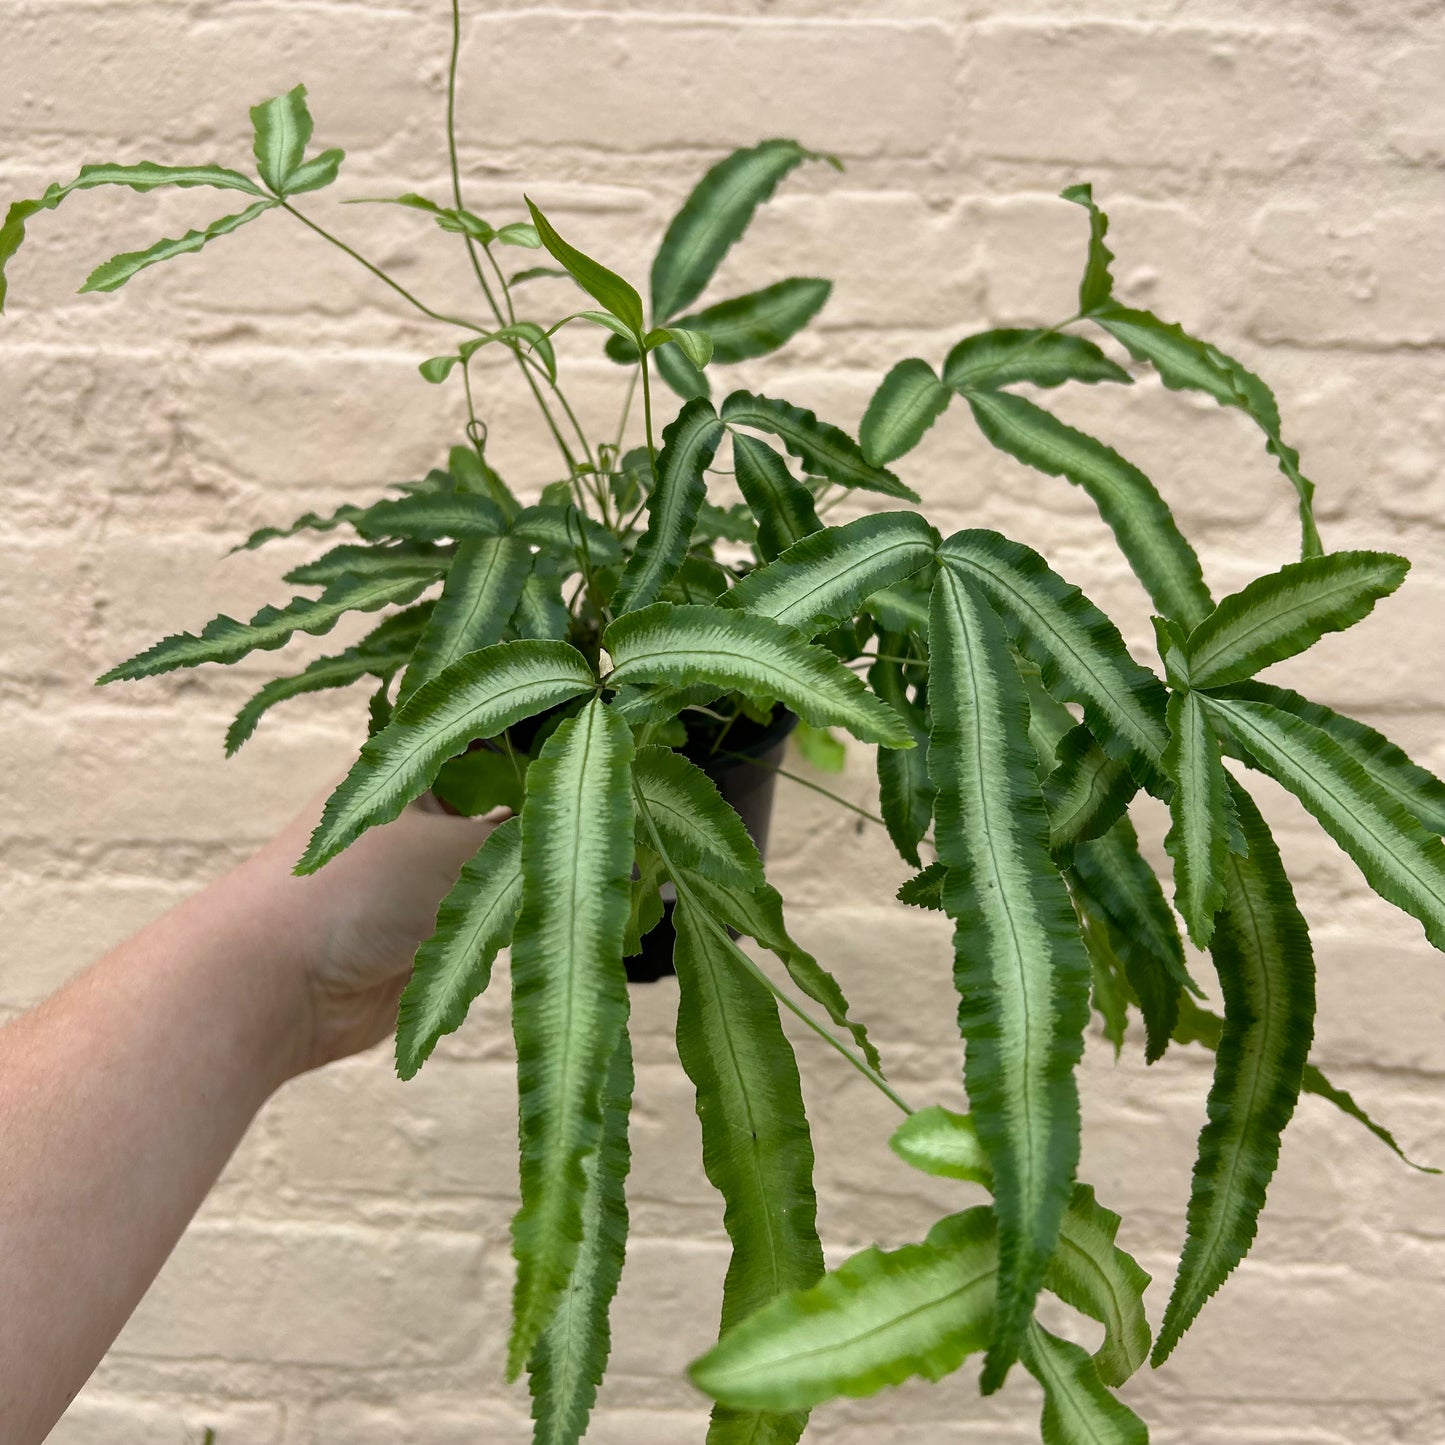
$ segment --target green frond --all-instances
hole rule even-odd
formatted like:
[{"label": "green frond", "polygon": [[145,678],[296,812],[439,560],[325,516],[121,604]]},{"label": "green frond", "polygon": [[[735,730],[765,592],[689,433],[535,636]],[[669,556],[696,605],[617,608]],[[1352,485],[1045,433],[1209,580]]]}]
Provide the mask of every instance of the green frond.
[{"label": "green frond", "polygon": [[1422,827],[1331,734],[1269,703],[1201,694],[1211,717],[1219,720],[1259,766],[1295,794],[1360,869],[1367,882],[1380,896],[1420,920],[1432,945],[1445,950],[1445,842]]},{"label": "green frond", "polygon": [[1081,183],[1069,187],[1060,193],[1061,198],[1085,208],[1089,216],[1090,232],[1085,268],[1079,288],[1079,314],[1084,317],[1092,314],[1111,300],[1114,285],[1110,267],[1115,258],[1105,241],[1109,225],[1108,216],[1094,203],[1091,184]]},{"label": "green frond", "polygon": [[1108,358],[1097,346],[1081,337],[1042,329],[995,329],[964,338],[951,349],[943,367],[942,378],[945,385],[961,393],[994,389],[1025,382],[1040,387],[1057,387],[1070,381],[1132,383],[1129,373]]},{"label": "green frond", "polygon": [[548,550],[557,556],[572,559],[587,558],[592,566],[610,565],[622,561],[621,548],[612,532],[571,504],[540,504],[521,509],[511,523],[511,535]]},{"label": "green frond", "polygon": [[[914,736],[916,747],[908,750],[878,749],[876,756],[880,812],[891,839],[902,858],[916,868],[921,864],[918,847],[932,823],[935,789],[927,769],[928,722],[926,709],[915,696],[910,698],[902,664],[882,658],[871,665],[868,676],[872,689],[902,717]],[[906,639],[897,634],[886,633],[880,638],[879,651],[901,655],[900,649],[910,646]],[[927,696],[920,686],[919,696]]]},{"label": "green frond", "polygon": [[1120,1386],[1148,1360],[1151,1332],[1142,1299],[1152,1277],[1116,1242],[1121,1217],[1098,1202],[1091,1185],[1077,1184],[1061,1227],[1059,1246],[1046,1277],[1046,1287],[1074,1308],[1105,1326],[1105,1341],[1092,1358],[1104,1385]]},{"label": "green frond", "polygon": [[992,1182],[992,1171],[971,1115],[957,1113],[935,1105],[916,1110],[890,1136],[889,1147],[910,1166],[930,1175],[976,1183],[990,1188]]},{"label": "green frond", "polygon": [[[1374,784],[1388,794],[1432,834],[1445,835],[1445,783],[1412,760],[1399,747],[1369,726],[1283,687],[1252,681],[1235,685],[1220,694],[1225,697],[1265,703],[1292,714],[1330,735],[1338,746],[1358,764]],[[1258,766],[1251,757],[1241,751],[1244,760],[1252,766]]]},{"label": "green frond", "polygon": [[668,320],[693,302],[701,294],[728,250],[742,235],[759,205],[770,197],[783,177],[806,159],[823,159],[789,139],[770,139],[750,148],[735,151],[707,171],[667,228],[653,264],[651,276],[652,315],[657,322]]},{"label": "green frond", "polygon": [[1124,816],[1108,832],[1076,848],[1069,877],[1072,892],[1088,915],[1104,928],[1107,942],[1124,967],[1126,980],[1143,1014],[1146,1028],[1146,1060],[1152,1063],[1165,1053],[1179,1015],[1181,991],[1199,994],[1199,989],[1187,972],[1178,928],[1157,876],[1141,854],[1133,824]]},{"label": "green frond", "polygon": [[966,397],[981,431],[992,444],[1028,466],[1078,485],[1090,496],[1116,537],[1119,547],[1160,612],[1192,627],[1213,608],[1196,553],[1180,532],[1168,506],[1145,474],[1103,443],[1071,427],[1027,399],[1007,392],[975,391]]},{"label": "green frond", "polygon": [[648,523],[613,595],[612,606],[617,616],[652,604],[685,558],[706,489],[705,474],[724,430],[709,402],[701,397],[687,402],[679,414],[663,431],[663,446],[657,461],[657,481],[647,500]]},{"label": "green frond", "polygon": [[1093,1358],[1079,1346],[1055,1336],[1033,1321],[1024,1340],[1022,1355],[1025,1365],[1045,1389],[1041,1429],[1044,1445],[1148,1445],[1148,1431],[1143,1421],[1111,1393],[1100,1377]]},{"label": "green frond", "polygon": [[918,502],[921,498],[891,472],[868,462],[861,447],[839,428],[820,421],[812,411],[782,401],[738,390],[726,397],[719,413],[729,428],[746,427],[776,435],[791,454],[799,458],[810,473],[823,476],[843,487],[874,491],[903,500]]},{"label": "green frond", "polygon": [[871,464],[883,466],[915,448],[927,431],[947,408],[952,396],[950,389],[941,383],[930,365],[920,358],[910,358],[896,364],[888,373],[870,401],[860,425],[859,439],[865,456]]},{"label": "green frond", "polygon": [[467,541],[460,544],[426,628],[399,687],[398,702],[403,705],[419,688],[469,653],[500,642],[519,601],[532,567],[532,555],[526,542],[515,536],[502,536]]},{"label": "green frond", "polygon": [[780,700],[813,726],[841,726],[863,741],[901,748],[914,745],[904,723],[828,650],[807,642],[799,632],[769,618],[718,607],[658,604],[619,617],[605,631],[602,642],[614,665],[605,685],[614,688],[633,683],[664,683],[679,688],[707,682],[721,691],[736,690],[754,698]]},{"label": "green frond", "polygon": [[805,1409],[840,1395],[863,1397],[916,1376],[935,1381],[957,1369],[968,1355],[984,1349],[990,1340],[998,1254],[992,1210],[981,1206],[938,1222],[924,1242],[889,1251],[872,1248],[859,1252],[808,1289],[788,1294],[725,1334],[718,1344],[690,1367],[691,1378],[703,1391],[738,1408]]},{"label": "green frond", "polygon": [[[639,749],[634,761],[633,780],[672,860],[683,867],[703,873],[719,883],[750,891],[764,884],[761,858],[740,817],[720,794],[714,781],[698,766],[670,747],[651,745]],[[646,834],[639,819],[639,843],[646,844]]]},{"label": "green frond", "polygon": [[1063,735],[1055,749],[1055,764],[1043,781],[1043,792],[1050,819],[1050,850],[1060,864],[1068,864],[1077,845],[1102,836],[1123,816],[1139,787],[1125,761],[1108,756],[1085,724],[1078,724]]},{"label": "green frond", "polygon": [[929,633],[931,734],[927,769],[937,788],[935,835],[939,857],[947,866],[942,899],[955,924],[955,980],[960,995],[959,1022],[965,1041],[965,1081],[978,1130],[994,1172],[1000,1260],[995,1330],[982,1383],[986,1393],[998,1387],[1019,1350],[1069,1199],[1079,1148],[1078,1096],[1073,1071],[1081,1056],[1089,1008],[1090,968],[1067,891],[1050,858],[1048,821],[1027,736],[1028,700],[1001,623],[966,570],[946,565],[934,585]]},{"label": "green frond", "polygon": [[430,543],[402,543],[389,544],[341,544],[330,549],[316,560],[296,567],[285,573],[282,580],[290,584],[326,587],[344,575],[401,577],[407,576],[434,581],[444,576],[453,559],[454,549]]},{"label": "green frond", "polygon": [[571,1283],[583,1238],[586,1160],[601,1147],[608,1069],[626,1026],[629,1004],[621,950],[628,919],[634,850],[631,781],[632,737],[621,718],[595,697],[583,710],[557,727],[528,771],[527,792],[521,816],[521,906],[512,940],[513,1026],[518,1055],[521,1204],[511,1226],[517,1272],[507,1374],[515,1379],[558,1313]]},{"label": "green frond", "polygon": [[629,1222],[624,1187],[630,1164],[628,1127],[634,1079],[630,1036],[624,1027],[609,1065],[603,1097],[603,1123],[599,1147],[583,1161],[582,1241],[568,1287],[551,1322],[538,1344],[528,1365],[535,1422],[534,1445],[576,1445],[585,1433],[612,1345],[608,1312],[622,1273]]},{"label": "green frond", "polygon": [[1186,1242],[1174,1287],[1151,1358],[1156,1367],[1163,1363],[1203,1307],[1248,1251],[1278,1158],[1281,1133],[1293,1114],[1312,1039],[1315,1004],[1314,964],[1308,931],[1271,835],[1249,794],[1230,780],[1248,856],[1228,855],[1225,866],[1226,909],[1218,916],[1211,951],[1224,993],[1225,1019],[1191,1191]]},{"label": "green frond", "polygon": [[935,860],[901,885],[896,894],[898,900],[908,905],[935,911],[944,911],[943,895],[944,884],[949,866],[940,860]]},{"label": "green frond", "polygon": [[735,479],[758,524],[758,549],[763,562],[769,562],[804,537],[821,529],[811,492],[791,474],[783,458],[768,444],[745,433],[733,433],[732,438]]},{"label": "green frond", "polygon": [[477,738],[492,737],[528,717],[595,689],[597,681],[585,658],[567,643],[529,640],[499,644],[467,655],[413,695],[390,722],[364,745],[359,758],[329,799],[297,872],[313,873],[369,828],[397,817],[405,806],[427,788],[444,762]]},{"label": "green frond", "polygon": [[101,685],[120,680],[135,680],[209,662],[232,663],[254,651],[279,649],[298,632],[319,635],[328,632],[349,612],[371,612],[388,605],[410,602],[429,585],[427,580],[410,577],[357,577],[347,574],[327,587],[318,599],[295,598],[285,608],[264,607],[245,624],[223,614],[208,622],[199,635],[184,633],[171,635],[103,674],[96,682]]},{"label": "green frond", "polygon": [[1111,300],[1094,309],[1092,318],[1126,347],[1135,359],[1152,363],[1166,388],[1203,392],[1222,405],[1240,409],[1254,421],[1265,436],[1265,448],[1298,494],[1303,557],[1320,556],[1322,548],[1312,508],[1314,485],[1301,471],[1299,453],[1282,441],[1279,409],[1272,390],[1258,376],[1221,350],[1186,333],[1179,324],[1166,322],[1146,309],[1125,307]]},{"label": "green frond", "polygon": [[973,530],[956,533],[944,542],[940,554],[945,565],[977,586],[1008,626],[1010,636],[1020,651],[1040,668],[1044,686],[1056,699],[1081,703],[1088,728],[1112,757],[1126,759],[1142,782],[1158,787],[1168,734],[1165,716],[1167,696],[1157,676],[1132,659],[1116,627],[1088,598],[1053,571],[1039,554],[992,531]]},{"label": "green frond", "polygon": [[688,317],[680,318],[677,324],[701,330],[713,339],[713,364],[731,364],[769,354],[781,348],[819,313],[831,294],[832,281],[814,277],[791,277],[742,295],[712,305]]},{"label": "green frond", "polygon": [[1224,864],[1227,853],[1240,837],[1220,748],[1198,693],[1185,690],[1171,694],[1167,714],[1171,738],[1164,756],[1165,769],[1174,785],[1169,799],[1172,824],[1164,844],[1175,865],[1175,902],[1196,946],[1206,948],[1214,928],[1214,917],[1225,899]]},{"label": "green frond", "polygon": [[271,680],[247,701],[229,727],[225,740],[226,756],[231,756],[250,738],[263,715],[277,703],[311,692],[348,686],[364,677],[389,678],[407,664],[430,615],[432,603],[422,603],[392,615],[353,647],[332,656],[316,659],[299,673]]},{"label": "green frond", "polygon": [[852,618],[870,595],[919,571],[934,559],[938,543],[937,533],[919,514],[909,511],[887,511],[862,517],[845,524],[812,532],[771,561],[747,574],[726,596],[723,605],[775,620],[811,636]]},{"label": "green frond", "polygon": [[467,492],[449,491],[424,491],[374,503],[349,519],[359,534],[369,540],[398,539],[416,541],[433,541],[445,538],[463,540],[502,536],[507,530],[507,523],[499,507],[487,497]]},{"label": "green frond", "polygon": [[314,512],[306,512],[287,527],[265,527],[252,532],[245,541],[230,549],[231,553],[246,550],[254,550],[271,541],[290,537],[304,531],[331,531],[341,526],[350,524],[366,510],[348,503],[339,507],[333,513],[323,516]]},{"label": "green frond", "polygon": [[1410,566],[1404,558],[1385,553],[1353,551],[1311,557],[1256,579],[1240,591],[1222,599],[1214,611],[1193,629],[1185,646],[1192,686],[1208,689],[1244,681],[1264,667],[1304,651],[1325,634],[1346,629],[1370,614],[1376,602],[1399,588]]},{"label": "green frond", "polygon": [[400,1000],[396,1038],[396,1067],[400,1078],[411,1079],[430,1056],[440,1037],[461,1027],[471,1004],[487,987],[497,953],[510,942],[521,901],[521,824],[513,817],[494,829],[441,904],[433,934],[421,944],[414,961],[412,975]]},{"label": "green frond", "polygon": [[[705,1170],[724,1200],[724,1223],[734,1248],[725,1281],[721,1326],[724,1334],[781,1295],[813,1285],[823,1272],[823,1255],[816,1231],[812,1147],[794,1054],[784,1034],[773,997],[731,955],[724,930],[680,887],[675,915],[677,939],[674,955],[680,990],[677,1038],[679,1056],[696,1089]],[[752,1418],[759,1407],[721,1404],[714,1410],[708,1445],[739,1445],[747,1440],[787,1445],[801,1435],[807,1416],[792,1410],[780,1419],[762,1422]]]},{"label": "green frond", "polygon": [[[1441,1169],[1419,1164],[1407,1156],[1390,1130],[1370,1116],[1349,1092],[1337,1086],[1315,1065],[1306,1063],[1301,1080],[1301,1093],[1319,1097],[1359,1123],[1409,1167],[1425,1174],[1441,1174]],[[1224,1020],[1191,1000],[1183,1000],[1179,1021],[1174,1033],[1175,1040],[1183,1044],[1196,1043],[1216,1052],[1223,1034]]]},{"label": "green frond", "polygon": [[570,627],[570,616],[561,590],[567,572],[543,552],[533,555],[531,566],[509,624],[518,638],[565,641]]},{"label": "green frond", "polygon": [[878,1053],[863,1024],[851,1018],[849,1006],[837,979],[791,936],[786,926],[781,895],[766,882],[748,890],[717,882],[703,874],[687,872],[686,885],[711,915],[739,934],[754,939],[761,947],[775,954],[783,963],[792,981],[804,994],[825,1009],[833,1023],[848,1031],[871,1068],[882,1074]]},{"label": "green frond", "polygon": [[96,292],[114,292],[144,269],[177,256],[197,252],[214,239],[230,234],[274,208],[279,203],[271,200],[256,201],[240,212],[221,217],[201,228],[188,230],[179,238],[164,238],[141,250],[118,254],[93,269],[79,289],[81,294]]}]

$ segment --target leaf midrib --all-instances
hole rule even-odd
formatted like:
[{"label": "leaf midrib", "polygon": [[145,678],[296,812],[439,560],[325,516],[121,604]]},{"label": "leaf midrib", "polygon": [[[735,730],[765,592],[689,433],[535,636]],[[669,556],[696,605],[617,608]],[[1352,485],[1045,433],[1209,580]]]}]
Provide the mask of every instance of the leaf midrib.
[{"label": "leaf midrib", "polygon": [[[957,552],[945,550],[944,556],[950,563],[967,567],[988,584],[995,585],[1013,599],[1020,610],[1032,618],[1036,630],[1044,637],[1052,637],[1065,647],[1070,658],[1092,680],[1097,696],[1109,704],[1105,710],[1117,714],[1115,722],[1123,721],[1129,724],[1128,731],[1138,733],[1143,741],[1135,746],[1156,769],[1162,767],[1163,746],[1144,727],[1141,719],[1131,707],[1121,704],[1112,690],[1107,687],[1094,668],[1076,648],[1068,634],[1072,629],[1072,620],[1064,613],[1067,630],[1062,630],[1047,623],[1039,609],[1030,602],[1025,605],[1025,595],[1012,585],[1005,573],[992,571],[979,564],[972,556],[960,556]],[[1115,673],[1116,680],[1127,684],[1124,673]],[[1141,717],[1148,717],[1140,708]]]},{"label": "leaf midrib", "polygon": [[424,990],[423,995],[427,1002],[424,1033],[429,1034],[435,1026],[444,1021],[449,996],[459,977],[469,971],[481,951],[477,941],[491,929],[494,918],[507,911],[512,894],[517,895],[512,907],[520,902],[521,873],[519,855],[515,875],[507,878],[502,887],[494,889],[481,912],[468,908],[464,925],[465,940],[460,930],[438,960],[437,972],[433,974],[433,986]]},{"label": "leaf midrib", "polygon": [[1211,741],[1206,715],[1193,692],[1183,694],[1186,738],[1182,739],[1179,764],[1181,801],[1187,825],[1180,828],[1182,872],[1191,909],[1204,925],[1213,912],[1209,907],[1212,881],[1214,827],[1209,749]]},{"label": "leaf midrib", "polygon": [[[1189,660],[1191,673],[1199,680],[1197,685],[1205,687],[1223,684],[1208,679],[1209,670],[1220,666],[1220,656],[1232,650],[1237,655],[1232,665],[1226,655],[1223,667],[1238,666],[1241,659],[1238,654],[1248,654],[1250,639],[1273,627],[1283,633],[1288,631],[1288,620],[1300,613],[1307,613],[1324,606],[1341,593],[1354,593],[1361,588],[1363,581],[1361,577],[1341,576],[1334,586],[1307,595],[1287,607],[1272,612],[1266,611],[1251,625],[1232,633],[1222,625],[1215,634],[1213,650],[1197,654]],[[1249,614],[1243,613],[1240,620],[1247,618]]]},{"label": "leaf midrib", "polygon": [[[676,659],[679,667],[703,666],[708,659],[720,657],[733,664],[742,663],[749,680],[767,683],[779,676],[792,687],[816,687],[820,692],[828,684],[790,675],[777,663],[750,654],[735,652],[720,645],[701,649],[676,648],[655,652],[638,652],[631,655],[615,669],[614,673],[639,665],[644,667],[659,660]],[[760,644],[766,644],[767,639],[757,639]]]},{"label": "leaf midrib", "polygon": [[[1263,1066],[1268,1050],[1263,1046],[1247,1051],[1242,1038],[1240,1045],[1240,1071],[1246,1079],[1247,1106],[1219,1147],[1227,1156],[1227,1170],[1222,1182],[1224,1187],[1213,1190],[1210,1198],[1208,1238],[1189,1289],[1189,1300],[1193,1307],[1185,1317],[1192,1320],[1209,1296],[1201,1291],[1202,1281],[1214,1272],[1230,1205],[1235,1204],[1235,1182],[1238,1177],[1245,1149],[1247,1121],[1253,1118],[1258,1097],[1263,1085]],[[1252,963],[1266,956],[1266,930],[1261,926],[1259,913],[1246,882],[1241,875],[1242,864],[1232,858],[1226,861],[1235,878],[1249,925],[1249,941],[1254,951]],[[1256,969],[1264,1000],[1263,1009],[1257,1016],[1262,1030],[1268,1033],[1272,1019],[1273,996],[1269,969],[1261,965]],[[1237,913],[1232,902],[1229,911]],[[1232,1113],[1230,1123],[1236,1122]]]},{"label": "leaf midrib", "polygon": [[[1293,772],[1302,776],[1331,802],[1336,810],[1357,824],[1361,832],[1365,833],[1378,852],[1388,858],[1411,880],[1417,885],[1423,894],[1445,911],[1445,900],[1411,864],[1410,860],[1391,847],[1374,828],[1330,788],[1327,777],[1305,772],[1293,756],[1278,743],[1272,745],[1276,754],[1285,758]],[[1230,699],[1212,699],[1235,723],[1241,716]],[[1241,726],[1254,738],[1262,736],[1258,724],[1246,721]],[[1379,809],[1372,804],[1371,813]]]},{"label": "leaf midrib", "polygon": [[[779,1259],[779,1246],[772,1212],[769,1206],[769,1192],[763,1175],[756,1114],[748,1086],[750,1073],[741,1066],[731,1024],[729,1012],[725,1007],[712,963],[709,959],[698,972],[705,973],[711,1004],[727,1049],[727,1057],[733,1071],[736,1089],[742,1100],[750,1143],[746,1147],[753,1175],[757,1208],[765,1223],[768,1247],[766,1261],[772,1283],[771,1297],[776,1298],[782,1291],[782,1271]],[[710,915],[704,914],[706,927],[717,928]],[[700,913],[705,911],[695,905]]]},{"label": "leaf midrib", "polygon": [[[919,547],[924,553],[919,569],[926,565],[933,548],[916,538],[903,538],[876,549],[859,559],[848,562],[843,570],[831,574],[803,591],[792,594],[784,607],[778,612],[765,612],[757,604],[745,605],[742,610],[769,617],[785,625],[798,627],[812,620],[812,612],[805,610],[808,600],[823,592],[839,588],[858,573],[867,569],[870,564],[883,562],[896,553]],[[779,593],[786,593],[790,590],[784,585],[779,585]],[[766,605],[767,597],[765,593],[758,601]]]},{"label": "leaf midrib", "polygon": [[579,922],[578,891],[582,869],[578,866],[580,840],[585,836],[584,819],[587,812],[582,800],[590,793],[586,785],[599,715],[594,711],[587,713],[587,730],[583,737],[580,764],[575,765],[575,775],[584,785],[573,790],[571,827],[568,831],[570,866],[566,937],[566,987],[563,997],[563,1016],[559,1033],[564,1045],[561,1052],[559,1086],[553,1095],[554,1105],[546,1122],[554,1126],[552,1136],[565,1142],[559,1162],[557,1150],[547,1150],[550,1162],[542,1172],[550,1187],[544,1186],[542,1199],[553,1201],[549,1210],[538,1210],[554,1218],[572,1203],[570,1191],[557,1185],[566,1185],[568,1166],[577,1148],[568,1142],[575,1137],[577,1116],[571,1104],[575,1040],[572,1026],[579,983],[577,935]]},{"label": "leaf midrib", "polygon": [[[700,208],[697,214],[701,223],[691,227],[691,248],[680,242],[674,254],[678,258],[673,267],[671,290],[675,296],[680,291],[685,294],[687,286],[678,284],[686,281],[697,264],[697,256],[706,254],[714,237],[730,229],[732,220],[729,211],[738,196],[761,174],[765,174],[773,157],[783,155],[780,150],[773,148],[749,158],[757,164],[738,166],[735,178],[725,179],[718,193],[711,199],[707,210]],[[702,293],[711,277],[710,272],[695,289],[691,298],[662,308],[654,321],[666,319]],[[720,213],[728,218],[728,227],[719,224],[716,218]],[[803,158],[799,151],[791,163],[796,164]],[[786,174],[786,167],[778,175]]]},{"label": "leaf midrib", "polygon": [[[1025,1057],[1023,1070],[1024,1116],[1032,1122],[1035,1118],[1031,1086],[1034,1075],[1032,1059],[1033,1022],[1028,1000],[1027,973],[1017,926],[998,863],[998,853],[994,847],[988,791],[983,781],[987,774],[984,765],[983,732],[977,701],[980,694],[973,642],[964,615],[964,608],[958,607],[962,630],[965,635],[965,655],[964,662],[975,701],[971,741],[973,745],[976,783],[976,798],[980,820],[980,831],[985,842],[984,853],[993,878],[993,883],[1008,923],[1015,972],[1020,986],[1020,1003],[1023,1014],[1025,1045]],[[1032,1151],[1026,1151],[1030,1156],[1026,1194],[1033,1205],[1037,1204],[1038,1193],[1032,1165]],[[1010,826],[1006,834],[1012,839],[1013,831]]]},{"label": "leaf midrib", "polygon": [[704,446],[711,427],[721,425],[714,416],[701,414],[684,442],[683,450],[675,455],[675,462],[659,480],[648,501],[649,526],[639,540],[634,556],[642,559],[637,572],[638,582],[624,593],[629,601],[643,595],[650,600],[666,579],[661,574],[668,566],[668,549],[665,538],[680,532],[680,520],[687,507],[694,470],[700,480],[700,470],[692,466],[698,451]]},{"label": "leaf midrib", "polygon": [[[418,746],[399,752],[396,765],[384,774],[372,773],[370,789],[357,793],[347,804],[353,809],[364,799],[368,808],[379,793],[385,793],[400,772],[412,764],[428,743],[434,744],[441,729],[426,729],[421,719],[411,726],[416,730]],[[553,676],[527,679],[501,691],[489,693],[486,699],[454,717],[448,724],[448,731],[465,726],[471,721],[516,694],[535,688],[577,684],[579,692],[586,690],[577,677]]]},{"label": "leaf midrib", "polygon": [[[940,1297],[931,1299],[902,1313],[891,1316],[885,1321],[849,1337],[846,1341],[792,1352],[783,1358],[766,1362],[772,1366],[786,1366],[798,1361],[809,1360],[855,1349],[863,1343],[931,1311],[937,1310],[986,1283],[997,1273],[997,1262],[984,1266],[979,1273]],[[948,1257],[938,1250],[941,1257],[939,1263],[945,1262]],[[756,1369],[757,1365],[749,1365],[749,1371]]]}]

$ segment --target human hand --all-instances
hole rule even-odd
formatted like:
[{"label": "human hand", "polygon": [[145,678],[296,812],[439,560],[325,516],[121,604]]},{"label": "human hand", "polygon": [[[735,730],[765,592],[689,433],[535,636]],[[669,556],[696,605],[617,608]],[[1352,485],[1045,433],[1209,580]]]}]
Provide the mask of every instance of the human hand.
[{"label": "human hand", "polygon": [[296,986],[291,1073],[301,1073],[374,1046],[392,1029],[418,944],[433,931],[439,903],[491,831],[509,814],[499,809],[478,819],[447,814],[430,794],[407,807],[396,821],[372,829],[315,874],[298,877],[291,872],[320,816],[327,793],[320,793],[283,830],[231,876],[238,886],[254,891],[258,917],[265,920],[270,942],[282,959],[285,979]]}]

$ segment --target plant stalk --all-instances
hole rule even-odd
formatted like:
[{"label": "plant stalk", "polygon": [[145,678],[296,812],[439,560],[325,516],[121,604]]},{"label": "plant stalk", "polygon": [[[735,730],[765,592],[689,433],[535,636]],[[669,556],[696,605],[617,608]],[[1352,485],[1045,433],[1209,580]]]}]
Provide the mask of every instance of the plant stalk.
[{"label": "plant stalk", "polygon": [[700,903],[688,887],[670,858],[658,832],[646,800],[634,785],[634,793],[639,811],[655,850],[661,858],[676,889],[698,916],[725,947],[770,994],[837,1052],[907,1116],[915,1112],[867,1062],[856,1054],[786,993],[742,950],[728,932]]}]

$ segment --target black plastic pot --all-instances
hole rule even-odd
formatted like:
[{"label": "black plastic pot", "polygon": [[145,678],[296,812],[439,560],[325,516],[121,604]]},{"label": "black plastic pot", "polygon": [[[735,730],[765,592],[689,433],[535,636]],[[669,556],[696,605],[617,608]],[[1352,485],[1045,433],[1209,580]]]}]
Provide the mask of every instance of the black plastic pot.
[{"label": "black plastic pot", "polygon": [[[787,738],[799,719],[781,706],[766,725],[744,720],[734,725],[718,750],[713,749],[713,734],[693,734],[681,752],[713,778],[722,796],[739,815],[761,854],[765,857],[778,767],[782,764]],[[664,912],[662,920],[643,938],[640,951],[624,960],[628,982],[647,983],[674,974],[673,955],[675,932],[672,922],[673,890],[668,883],[663,886]]]}]

